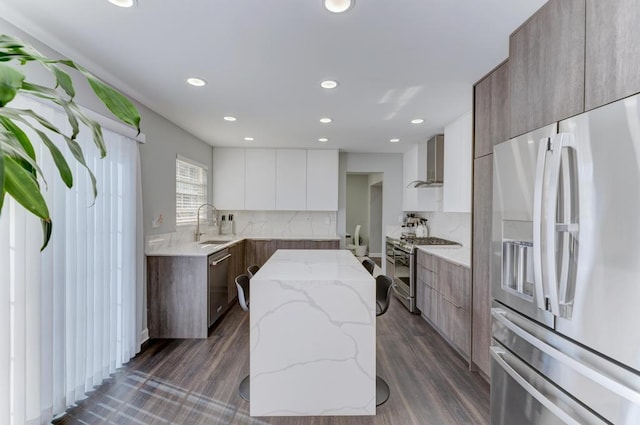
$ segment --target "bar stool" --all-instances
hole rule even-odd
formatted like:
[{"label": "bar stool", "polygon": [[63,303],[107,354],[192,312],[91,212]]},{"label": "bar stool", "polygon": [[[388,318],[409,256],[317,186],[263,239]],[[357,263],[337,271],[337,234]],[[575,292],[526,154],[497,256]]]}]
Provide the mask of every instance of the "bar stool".
[{"label": "bar stool", "polygon": [[254,265],[250,265],[247,269],[247,271],[249,278],[251,278],[258,272],[260,268],[261,267],[256,264],[252,264]]},{"label": "bar stool", "polygon": [[373,275],[375,267],[375,265],[376,265],[374,261],[368,258],[365,258],[362,262],[362,264],[367,271],[372,275]]},{"label": "bar stool", "polygon": [[[238,293],[238,299],[240,306],[243,310],[248,312],[249,310],[250,299],[249,298],[249,283],[250,279],[249,275],[244,274],[236,277],[235,281]],[[250,375],[247,375],[241,382],[239,386],[239,394],[244,400],[249,401],[250,399]]]},{"label": "bar stool", "polygon": [[[376,316],[380,316],[386,313],[390,305],[391,291],[393,284],[393,282],[391,278],[385,275],[379,275],[376,279]],[[376,406],[380,406],[387,401],[390,395],[390,389],[387,383],[380,377],[376,375]]]}]

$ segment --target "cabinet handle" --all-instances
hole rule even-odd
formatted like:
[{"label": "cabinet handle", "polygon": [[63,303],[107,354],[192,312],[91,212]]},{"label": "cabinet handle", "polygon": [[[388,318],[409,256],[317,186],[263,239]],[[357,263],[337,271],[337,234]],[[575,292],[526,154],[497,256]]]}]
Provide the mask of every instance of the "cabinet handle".
[{"label": "cabinet handle", "polygon": [[211,261],[210,264],[210,266],[215,266],[231,257],[231,254],[229,254],[219,259]]}]

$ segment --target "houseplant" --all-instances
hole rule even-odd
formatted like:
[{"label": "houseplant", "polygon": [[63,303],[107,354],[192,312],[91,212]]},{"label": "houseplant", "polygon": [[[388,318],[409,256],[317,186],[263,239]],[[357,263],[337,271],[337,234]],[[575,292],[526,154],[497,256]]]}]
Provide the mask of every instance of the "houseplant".
[{"label": "houseplant", "polygon": [[[51,236],[52,223],[46,202],[42,194],[40,181],[44,181],[32,142],[24,129],[28,128],[40,139],[51,155],[61,178],[67,187],[73,187],[73,176],[67,161],[59,148],[49,136],[53,134],[66,143],[75,160],[87,168],[93,187],[94,199],[97,194],[96,179],[86,163],[81,146],[75,141],[79,131],[91,131],[93,140],[103,157],[107,154],[101,128],[98,123],[88,118],[74,101],[75,93],[71,75],[67,71],[74,70],[87,80],[92,90],[102,103],[122,122],[140,131],[140,115],[131,101],[96,77],[83,67],[70,60],[48,58],[39,53],[36,49],[20,40],[7,35],[0,35],[0,215],[4,204],[5,195],[9,195],[29,211],[41,219],[43,231],[43,250],[47,245]],[[12,108],[10,104],[19,93],[35,97],[55,105],[66,113],[71,129],[70,134],[66,134],[44,118],[31,110]],[[37,63],[51,73],[55,82],[54,88],[29,82],[20,68],[28,63]]]}]

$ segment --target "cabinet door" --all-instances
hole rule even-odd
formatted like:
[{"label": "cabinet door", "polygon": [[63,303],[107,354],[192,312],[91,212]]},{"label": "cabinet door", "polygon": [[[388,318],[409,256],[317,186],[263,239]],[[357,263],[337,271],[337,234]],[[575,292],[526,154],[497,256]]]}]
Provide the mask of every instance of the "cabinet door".
[{"label": "cabinet door", "polygon": [[472,178],[471,174],[472,160],[472,115],[470,111],[445,127],[444,159],[443,212],[460,212],[469,213],[471,210],[471,184]]},{"label": "cabinet door", "polygon": [[213,197],[216,208],[223,210],[240,210],[245,208],[245,150],[233,148],[214,148],[213,153]]},{"label": "cabinet door", "polygon": [[246,165],[245,174],[245,208],[248,210],[275,210],[276,152],[274,149],[247,149],[245,155],[245,161]]},{"label": "cabinet door", "polygon": [[305,240],[305,249],[339,249],[339,240]]},{"label": "cabinet door", "polygon": [[624,97],[640,92],[640,42],[640,8],[637,0],[587,0],[586,25],[585,102],[585,109],[589,110]]},{"label": "cabinet door", "polygon": [[509,73],[509,61],[505,61],[482,80],[475,85],[475,96],[474,111],[475,117],[474,128],[475,139],[474,158],[493,153],[493,146],[509,139],[510,130]]},{"label": "cabinet door", "polygon": [[468,277],[469,269],[440,259],[439,273],[438,271],[439,292],[449,301],[458,308],[470,310],[471,291],[470,284],[470,280]]},{"label": "cabinet door", "polygon": [[291,240],[279,239],[281,240],[277,240],[277,249],[305,249],[306,240]]},{"label": "cabinet door", "polygon": [[438,299],[437,314],[438,320],[437,325],[445,336],[452,344],[465,358],[469,358],[471,341],[470,336],[470,316],[469,311],[465,310],[448,298],[441,294],[438,294]]},{"label": "cabinet door", "polygon": [[414,188],[408,188],[407,185],[411,182],[418,179],[418,146],[416,145],[403,154],[403,206],[402,204],[403,211],[418,211],[418,190]]},{"label": "cabinet door", "polygon": [[492,207],[493,155],[489,155],[482,158],[476,159],[474,163],[474,197],[473,220],[472,267],[473,272],[472,295],[473,302],[472,311],[472,329],[473,345],[472,360],[486,376],[490,376],[490,349],[491,332],[490,305],[491,301],[489,267],[490,257]]},{"label": "cabinet door", "polygon": [[276,154],[276,210],[306,210],[307,172],[307,154],[306,150],[296,149],[277,149]]},{"label": "cabinet door", "polygon": [[255,264],[262,267],[267,260],[273,255],[277,249],[277,244],[276,240],[250,240],[246,242],[245,255],[247,266]]},{"label": "cabinet door", "polygon": [[338,198],[339,156],[337,150],[307,150],[307,192],[306,209],[313,211],[338,211]]},{"label": "cabinet door", "polygon": [[509,60],[509,73],[511,138],[551,123],[584,112],[585,0],[550,0],[510,37]]},{"label": "cabinet door", "polygon": [[[491,135],[491,106],[492,104],[491,99],[492,93],[491,86],[492,82],[491,73],[482,80],[477,83],[474,88],[474,144],[474,157],[480,157],[492,152],[493,143],[493,139]],[[447,140],[445,133],[445,141]]]}]

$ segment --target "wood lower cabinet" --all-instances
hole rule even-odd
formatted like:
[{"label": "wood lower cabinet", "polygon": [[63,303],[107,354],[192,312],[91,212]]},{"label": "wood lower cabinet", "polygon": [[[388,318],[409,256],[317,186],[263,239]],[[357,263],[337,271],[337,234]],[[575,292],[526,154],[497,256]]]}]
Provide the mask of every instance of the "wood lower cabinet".
[{"label": "wood lower cabinet", "polygon": [[277,249],[305,249],[306,247],[306,240],[292,240],[280,239],[282,240],[277,240]]},{"label": "wood lower cabinet", "polygon": [[611,102],[640,92],[640,41],[640,8],[637,0],[587,0],[586,21],[585,94],[585,109],[589,110]]},{"label": "wood lower cabinet", "polygon": [[424,318],[434,326],[439,332],[465,359],[469,360],[471,351],[471,295],[470,269],[453,263],[433,255],[418,251],[417,269],[417,304]]},{"label": "wood lower cabinet", "polygon": [[273,254],[277,249],[277,245],[278,241],[272,239],[268,240],[256,239],[246,240],[245,257],[247,266],[255,264],[261,267]]},{"label": "wood lower cabinet", "polygon": [[248,266],[245,261],[245,241],[240,241],[230,247],[229,250],[231,254],[228,277],[228,299],[229,303],[235,302],[237,298],[237,289],[235,283],[235,278],[240,275],[247,273],[246,269]]},{"label": "wood lower cabinet", "polygon": [[339,244],[340,244],[339,240],[305,240],[304,249],[339,249]]}]

